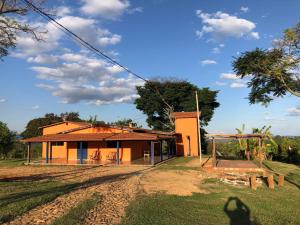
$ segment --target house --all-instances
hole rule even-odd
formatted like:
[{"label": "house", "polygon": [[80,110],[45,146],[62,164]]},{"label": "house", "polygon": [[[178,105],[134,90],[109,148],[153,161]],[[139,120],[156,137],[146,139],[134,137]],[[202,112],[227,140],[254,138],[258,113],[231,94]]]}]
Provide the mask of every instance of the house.
[{"label": "house", "polygon": [[167,132],[124,126],[95,125],[87,122],[81,122],[65,121],[41,127],[43,136],[33,137],[21,141],[28,144],[28,160],[30,163],[31,143],[42,143],[42,156],[43,162],[48,163],[66,164],[89,163],[104,164],[108,163],[125,164],[154,164],[175,155],[194,156],[198,156],[199,152],[198,147],[197,116],[197,112],[176,112],[171,115],[175,120],[175,132]]}]

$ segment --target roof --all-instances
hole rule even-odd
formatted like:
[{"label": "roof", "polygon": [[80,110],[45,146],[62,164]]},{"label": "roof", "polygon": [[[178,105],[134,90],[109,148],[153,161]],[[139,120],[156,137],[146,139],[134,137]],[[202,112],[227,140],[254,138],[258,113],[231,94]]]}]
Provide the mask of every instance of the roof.
[{"label": "roof", "polygon": [[[171,112],[171,117],[172,117],[176,119],[177,118],[197,118],[197,112],[173,112],[172,114]],[[199,112],[199,115],[201,115],[201,112]]]},{"label": "roof", "polygon": [[58,125],[65,123],[71,123],[81,125],[89,125],[90,123],[82,121],[62,121],[60,122],[54,123],[47,125],[39,127],[39,129]]},{"label": "roof", "polygon": [[256,138],[261,138],[265,137],[265,135],[256,133],[257,134],[209,134],[205,135],[209,138],[220,139],[239,139]]},{"label": "roof", "polygon": [[133,133],[96,133],[74,134],[51,134],[35,137],[30,138],[21,140],[21,141],[26,143],[35,142],[61,141],[104,141],[133,140],[137,141],[142,140],[155,140],[170,139],[175,137],[173,136],[163,135],[151,134],[141,133],[137,133],[131,132]]}]

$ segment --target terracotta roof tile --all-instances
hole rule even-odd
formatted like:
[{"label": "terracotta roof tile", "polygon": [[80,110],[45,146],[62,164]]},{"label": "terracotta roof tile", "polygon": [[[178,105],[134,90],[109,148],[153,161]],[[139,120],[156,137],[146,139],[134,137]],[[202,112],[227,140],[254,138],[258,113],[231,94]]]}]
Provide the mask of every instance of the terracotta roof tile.
[{"label": "terracotta roof tile", "polygon": [[127,140],[152,140],[169,139],[174,137],[172,136],[141,133],[137,133],[131,132],[133,133],[122,133],[124,134],[119,133],[115,134],[111,133],[97,133],[75,134],[52,134],[35,137],[21,140],[21,141],[26,143],[33,142],[37,142],[58,141],[106,141]]},{"label": "terracotta roof tile", "polygon": [[[171,117],[176,118],[197,118],[197,112],[173,112],[171,115]],[[201,112],[198,113],[201,115]]]}]

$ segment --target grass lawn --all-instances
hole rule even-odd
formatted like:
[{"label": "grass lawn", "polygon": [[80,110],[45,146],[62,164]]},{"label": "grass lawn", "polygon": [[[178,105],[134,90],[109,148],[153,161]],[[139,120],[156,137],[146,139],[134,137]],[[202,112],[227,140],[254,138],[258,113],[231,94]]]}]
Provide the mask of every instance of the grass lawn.
[{"label": "grass lawn", "polygon": [[51,180],[52,181],[46,181],[0,181],[0,224],[11,220],[29,210],[38,206],[46,203],[53,200],[60,195],[67,193],[74,189],[76,186],[76,184],[66,184]]},{"label": "grass lawn", "polygon": [[[167,195],[162,193],[153,195],[140,194],[134,202],[130,204],[126,211],[126,215],[122,222],[123,225],[140,225],[145,224],[160,225],[164,224],[181,225],[201,224],[206,225],[224,224],[239,225],[286,225],[288,224],[293,225],[300,224],[300,189],[295,185],[286,182],[284,187],[278,188],[276,185],[275,190],[270,190],[264,185],[255,191],[248,188],[244,188],[236,187],[219,182],[217,179],[208,179],[201,184],[201,188],[209,191],[209,194],[194,194],[191,196],[185,196]],[[293,178],[300,176],[300,171],[292,165],[288,164],[271,162],[272,166],[277,168],[281,168],[281,172],[289,173],[289,169],[294,168],[293,172]]]},{"label": "grass lawn", "polygon": [[0,160],[0,167],[5,167],[16,166],[20,166],[22,165],[27,161],[23,159],[8,159],[6,160]]},{"label": "grass lawn", "polygon": [[272,170],[280,173],[286,176],[284,178],[291,182],[298,186],[300,189],[300,166],[295,165],[293,164],[289,164],[273,161],[265,161],[264,163],[266,167]]}]

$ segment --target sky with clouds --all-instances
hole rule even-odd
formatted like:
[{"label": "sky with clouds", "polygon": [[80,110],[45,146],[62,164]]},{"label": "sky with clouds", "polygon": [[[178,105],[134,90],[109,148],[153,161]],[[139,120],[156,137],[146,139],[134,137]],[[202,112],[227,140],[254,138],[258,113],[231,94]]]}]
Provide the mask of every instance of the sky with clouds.
[{"label": "sky with clouds", "polygon": [[[289,135],[300,135],[300,98],[288,95],[284,98],[277,98],[267,107],[249,104],[246,98],[249,92],[246,81],[237,79],[232,70],[231,62],[242,52],[256,47],[267,48],[271,47],[273,39],[280,38],[284,29],[293,26],[300,21],[300,1],[290,0],[241,1],[233,0],[222,1],[216,0],[199,1],[195,0],[184,1],[162,0],[100,0],[60,1],[47,1],[47,7],[54,10],[57,21],[132,70],[146,78],[161,77],[175,77],[186,80],[201,87],[209,87],[213,90],[219,90],[218,99],[221,105],[215,112],[213,119],[207,128],[208,132],[235,132],[234,128],[244,123],[248,129],[265,125],[272,125],[272,132],[276,134]],[[27,36],[21,35],[17,37],[18,45],[1,63],[0,118],[13,130],[22,131],[29,120],[49,112],[59,113],[69,111],[78,111],[83,119],[97,114],[100,120],[113,121],[123,118],[131,118],[146,127],[145,116],[135,108],[133,101],[137,97],[135,85],[143,85],[142,81],[95,55],[72,40],[52,24],[33,14],[26,18],[30,24],[45,32],[40,34],[45,41],[37,42]]]}]

